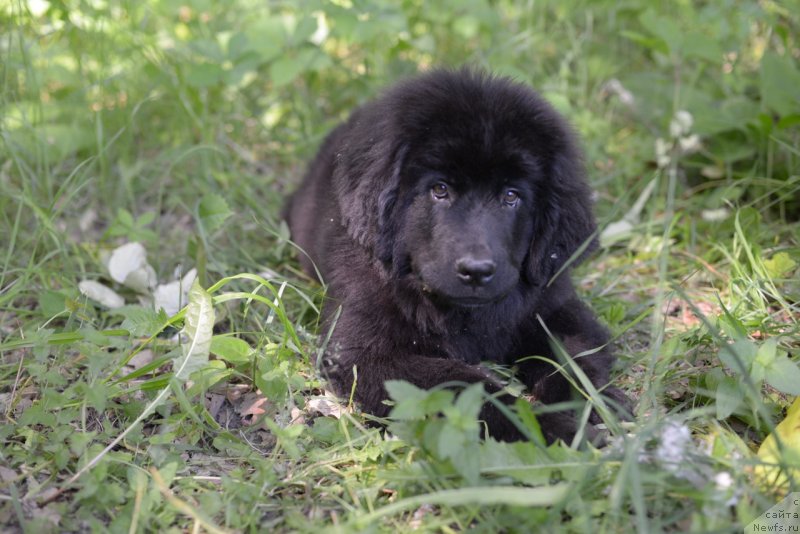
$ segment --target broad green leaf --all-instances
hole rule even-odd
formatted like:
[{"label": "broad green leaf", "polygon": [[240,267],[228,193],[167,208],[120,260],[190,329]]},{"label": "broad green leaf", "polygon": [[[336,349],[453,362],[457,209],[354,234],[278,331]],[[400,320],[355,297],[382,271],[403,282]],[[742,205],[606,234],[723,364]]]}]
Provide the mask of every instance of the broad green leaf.
[{"label": "broad green leaf", "polygon": [[316,31],[318,26],[318,22],[316,16],[304,16],[297,24],[292,32],[291,41],[293,45],[298,45],[308,40]]},{"label": "broad green leaf", "polygon": [[717,63],[721,63],[723,59],[723,51],[716,37],[711,35],[697,31],[693,31],[685,34],[682,39],[682,44],[684,52],[687,57],[695,57],[705,59],[711,62]]},{"label": "broad green leaf", "polygon": [[288,367],[285,361],[275,367],[255,375],[255,383],[265,397],[276,403],[281,403],[286,398],[289,389],[288,384]]},{"label": "broad green leaf", "polygon": [[725,376],[718,384],[716,390],[716,405],[717,419],[722,420],[727,419],[739,406],[744,398],[744,392],[740,383],[735,378]]},{"label": "broad green leaf", "polygon": [[771,257],[770,259],[762,261],[768,273],[771,278],[781,278],[789,274],[798,264],[785,252],[779,252]]},{"label": "broad green leaf", "polygon": [[51,317],[59,314],[67,308],[67,297],[63,291],[44,290],[40,294],[38,300],[39,308],[44,315]]},{"label": "broad green leaf", "polygon": [[772,386],[784,393],[792,395],[800,395],[800,369],[797,363],[791,360],[784,354],[777,354],[770,366],[765,369],[765,380]]},{"label": "broad green leaf", "polygon": [[681,49],[683,38],[683,33],[674,20],[659,16],[653,9],[648,9],[639,18],[641,24],[652,34],[660,39],[666,46],[670,52],[674,54]]},{"label": "broad green leaf", "polygon": [[119,208],[117,212],[117,218],[120,223],[129,227],[135,226],[134,219],[131,213],[127,210],[123,208]]},{"label": "broad green leaf", "polygon": [[85,391],[87,404],[99,412],[103,412],[105,410],[109,393],[109,388],[103,381],[97,381],[89,387],[88,384]]},{"label": "broad green leaf", "polygon": [[479,447],[479,437],[476,429],[474,436],[466,437],[461,446],[456,450],[452,452],[449,458],[453,466],[469,485],[477,485],[480,479],[480,473],[481,469]]},{"label": "broad green leaf", "polygon": [[181,334],[187,339],[182,345],[182,355],[176,359],[173,366],[175,376],[179,381],[184,381],[195,371],[207,365],[211,344],[215,316],[211,296],[195,281],[189,293],[189,303],[186,311],[184,327]]},{"label": "broad green leaf", "polygon": [[229,335],[219,335],[212,338],[210,352],[224,360],[234,364],[246,363],[250,361],[251,346],[246,341]]},{"label": "broad green leaf", "polygon": [[221,63],[225,58],[221,46],[217,41],[210,39],[203,39],[201,38],[192,40],[189,44],[189,46],[194,52],[208,59],[211,63],[216,64]]},{"label": "broad green leaf", "polygon": [[448,409],[453,407],[454,393],[452,390],[446,389],[438,389],[440,390],[426,391],[427,397],[420,403],[426,414],[436,414],[441,413]]},{"label": "broad green leaf", "polygon": [[773,52],[767,52],[761,60],[760,85],[763,105],[781,116],[785,116],[800,112],[800,74],[791,57],[779,55]]},{"label": "broad green leaf", "polygon": [[742,338],[731,344],[721,347],[718,354],[721,361],[731,370],[740,375],[745,370],[749,370],[756,358],[759,349],[752,341]]},{"label": "broad green leaf", "polygon": [[258,53],[260,57],[263,61],[268,61],[280,55],[283,44],[286,40],[285,30],[280,20],[276,18],[272,17],[257,22],[246,31],[247,36],[251,49]]},{"label": "broad green leaf", "polygon": [[228,59],[235,61],[240,57],[251,51],[249,41],[247,35],[241,32],[237,32],[228,40],[227,47],[227,55]]},{"label": "broad green leaf", "polygon": [[207,194],[201,200],[198,206],[198,216],[203,227],[207,232],[211,232],[222,226],[224,222],[232,213],[226,200],[218,194]]},{"label": "broad green leaf", "polygon": [[464,431],[456,427],[447,420],[442,426],[438,436],[437,445],[437,453],[439,457],[445,459],[454,457],[466,444],[468,436],[466,436]]},{"label": "broad green leaf", "polygon": [[385,387],[391,398],[396,404],[391,412],[391,417],[395,419],[406,420],[410,420],[422,418],[426,415],[426,410],[422,401],[426,399],[428,393],[424,390],[417,387],[407,382],[398,380],[385,381]]},{"label": "broad green leaf", "polygon": [[480,20],[474,16],[470,15],[463,15],[463,16],[456,18],[453,23],[453,30],[464,39],[472,39],[477,35],[480,29]]},{"label": "broad green leaf", "polygon": [[460,394],[455,404],[456,409],[467,418],[473,419],[477,418],[483,404],[484,398],[484,387],[482,383],[475,383],[464,389]]},{"label": "broad green leaf", "polygon": [[427,395],[427,391],[416,386],[408,382],[401,380],[389,380],[385,382],[385,387],[391,399],[397,402],[405,400],[414,400],[418,402],[422,401]]},{"label": "broad green leaf", "polygon": [[168,319],[167,315],[162,311],[157,311],[148,307],[130,305],[114,310],[125,317],[120,327],[130,332],[132,336],[149,336],[163,328]]},{"label": "broad green leaf", "polygon": [[766,368],[772,366],[776,359],[778,338],[773,337],[768,339],[758,347],[755,362],[756,362]]},{"label": "broad green leaf", "polygon": [[205,88],[213,86],[221,81],[223,74],[223,70],[218,64],[212,63],[202,63],[191,65],[188,69],[186,80],[192,86],[200,88]]},{"label": "broad green leaf", "polygon": [[270,66],[269,71],[269,75],[275,87],[280,87],[290,83],[307,67],[298,58],[282,57],[273,62]]}]

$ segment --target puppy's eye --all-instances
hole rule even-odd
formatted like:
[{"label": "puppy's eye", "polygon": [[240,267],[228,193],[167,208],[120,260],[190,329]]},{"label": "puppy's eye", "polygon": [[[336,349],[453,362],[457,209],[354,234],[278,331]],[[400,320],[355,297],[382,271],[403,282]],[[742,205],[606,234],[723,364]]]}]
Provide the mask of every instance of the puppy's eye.
[{"label": "puppy's eye", "polygon": [[445,183],[439,182],[434,184],[431,189],[431,193],[435,199],[440,200],[446,199],[449,195],[448,187]]},{"label": "puppy's eye", "polygon": [[508,206],[516,206],[520,200],[520,196],[518,191],[511,189],[509,189],[504,192],[502,199],[503,203]]}]

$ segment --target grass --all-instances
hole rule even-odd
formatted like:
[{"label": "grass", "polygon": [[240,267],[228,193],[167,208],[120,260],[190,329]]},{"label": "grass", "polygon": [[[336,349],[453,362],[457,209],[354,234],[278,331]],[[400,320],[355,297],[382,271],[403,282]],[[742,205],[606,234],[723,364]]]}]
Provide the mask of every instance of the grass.
[{"label": "grass", "polygon": [[[0,411],[0,526],[27,531],[387,531],[415,529],[423,531],[728,531],[741,529],[790,490],[798,490],[797,470],[783,469],[789,480],[764,477],[757,448],[780,422],[798,390],[800,266],[800,108],[791,89],[799,79],[796,6],[765,2],[680,3],[660,10],[645,2],[586,4],[581,2],[349,3],[174,2],[14,2],[0,8],[0,84]],[[429,65],[472,63],[516,76],[540,89],[581,131],[605,246],[575,274],[579,288],[614,334],[618,382],[639,404],[633,424],[607,421],[615,436],[602,450],[478,440],[478,393],[425,392],[396,384],[397,406],[387,435],[344,399],[330,398],[312,363],[324,290],[301,274],[279,208],[322,138],[348,111],[394,80]],[[80,282],[99,281],[126,303],[114,310],[81,292]],[[784,468],[800,465],[790,446],[799,438],[782,434]],[[535,437],[536,421],[526,404],[513,414]],[[190,297],[189,308],[171,315],[154,311],[154,298],[182,307]],[[141,242],[144,258],[119,246]],[[189,296],[188,288],[191,268],[200,284]]]}]

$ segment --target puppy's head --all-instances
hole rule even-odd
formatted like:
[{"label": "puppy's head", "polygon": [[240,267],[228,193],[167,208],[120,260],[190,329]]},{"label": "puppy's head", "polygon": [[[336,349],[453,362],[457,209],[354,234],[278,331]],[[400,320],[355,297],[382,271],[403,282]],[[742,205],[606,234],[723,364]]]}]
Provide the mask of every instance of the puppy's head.
[{"label": "puppy's head", "polygon": [[504,78],[495,78],[468,70],[438,70],[397,85],[378,100],[355,113],[340,148],[334,179],[345,225],[351,236],[371,251],[393,275],[416,280],[425,292],[456,305],[479,305],[498,300],[524,282],[533,286],[543,286],[574,255],[580,258],[593,246],[594,219],[580,155],[570,129],[552,107],[527,87]]}]

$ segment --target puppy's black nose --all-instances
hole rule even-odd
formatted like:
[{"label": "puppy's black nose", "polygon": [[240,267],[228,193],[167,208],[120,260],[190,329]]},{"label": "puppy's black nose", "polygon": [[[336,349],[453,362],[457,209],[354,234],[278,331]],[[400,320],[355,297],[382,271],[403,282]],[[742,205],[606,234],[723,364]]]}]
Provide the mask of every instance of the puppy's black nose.
[{"label": "puppy's black nose", "polygon": [[491,259],[476,259],[472,257],[465,257],[456,261],[456,269],[459,279],[466,284],[478,286],[485,285],[491,281],[496,269],[496,264]]}]

